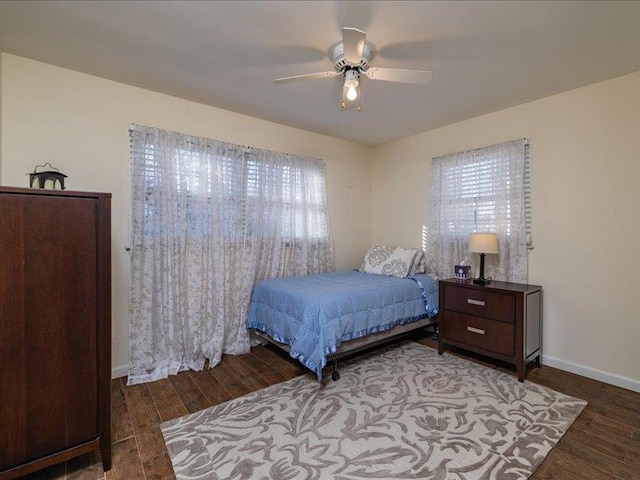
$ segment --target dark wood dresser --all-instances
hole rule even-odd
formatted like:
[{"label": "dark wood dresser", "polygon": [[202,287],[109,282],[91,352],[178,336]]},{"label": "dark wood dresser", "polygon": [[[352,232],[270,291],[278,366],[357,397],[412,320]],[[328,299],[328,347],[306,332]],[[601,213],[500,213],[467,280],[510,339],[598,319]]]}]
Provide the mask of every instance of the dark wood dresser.
[{"label": "dark wood dresser", "polygon": [[524,380],[526,364],[534,359],[540,367],[541,345],[542,286],[494,281],[484,286],[474,285],[471,280],[448,279],[439,282],[439,353],[442,354],[448,344],[514,364],[520,381]]},{"label": "dark wood dresser", "polygon": [[110,417],[111,337],[111,293],[110,194],[0,187],[0,480],[12,479],[96,449],[100,450],[103,468],[109,470],[111,463]]}]

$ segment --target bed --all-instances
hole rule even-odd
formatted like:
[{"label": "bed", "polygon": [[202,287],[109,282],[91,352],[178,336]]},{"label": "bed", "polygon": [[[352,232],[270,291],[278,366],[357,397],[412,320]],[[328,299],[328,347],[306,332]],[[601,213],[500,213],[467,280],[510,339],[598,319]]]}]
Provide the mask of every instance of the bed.
[{"label": "bed", "polygon": [[318,381],[322,381],[324,366],[333,361],[332,379],[338,380],[337,360],[344,356],[409,333],[417,329],[437,324],[436,315],[438,311],[438,288],[436,276],[426,274],[408,274],[404,276],[396,276],[380,273],[370,273],[355,270],[337,273],[324,273],[306,276],[269,279],[256,284],[252,293],[247,324],[256,334],[283,349],[316,374]]}]

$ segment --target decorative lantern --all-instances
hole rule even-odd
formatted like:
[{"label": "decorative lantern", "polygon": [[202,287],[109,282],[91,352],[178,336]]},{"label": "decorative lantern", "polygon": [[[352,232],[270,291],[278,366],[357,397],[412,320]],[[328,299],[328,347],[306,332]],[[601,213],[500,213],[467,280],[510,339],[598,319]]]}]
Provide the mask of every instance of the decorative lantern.
[{"label": "decorative lantern", "polygon": [[[48,162],[43,165],[37,165],[32,173],[29,173],[30,177],[30,187],[34,188],[61,190],[65,190],[64,180],[67,176],[62,173]],[[38,171],[39,168],[46,169],[48,166],[48,170],[44,170]]]}]

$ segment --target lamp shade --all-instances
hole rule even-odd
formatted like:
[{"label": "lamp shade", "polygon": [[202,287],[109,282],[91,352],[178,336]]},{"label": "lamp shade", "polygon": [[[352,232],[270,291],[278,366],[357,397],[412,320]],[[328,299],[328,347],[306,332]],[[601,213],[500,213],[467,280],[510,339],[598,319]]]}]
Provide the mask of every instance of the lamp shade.
[{"label": "lamp shade", "polygon": [[474,253],[494,254],[498,254],[498,247],[497,238],[496,234],[492,233],[471,233],[469,240],[469,252]]}]

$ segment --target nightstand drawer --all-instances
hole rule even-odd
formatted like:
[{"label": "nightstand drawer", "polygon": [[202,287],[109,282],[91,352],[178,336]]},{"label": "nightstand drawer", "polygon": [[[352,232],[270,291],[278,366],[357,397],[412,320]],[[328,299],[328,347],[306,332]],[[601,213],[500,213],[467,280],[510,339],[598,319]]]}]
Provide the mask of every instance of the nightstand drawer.
[{"label": "nightstand drawer", "polygon": [[445,338],[455,341],[503,355],[510,356],[514,354],[515,347],[514,338],[514,325],[509,323],[480,318],[454,312],[446,311],[446,319],[443,324]]},{"label": "nightstand drawer", "polygon": [[513,323],[515,315],[515,296],[485,289],[476,289],[457,286],[445,285],[445,294],[444,309],[475,316],[506,322]]},{"label": "nightstand drawer", "polygon": [[483,355],[515,364],[518,381],[524,381],[527,363],[534,361],[540,367],[541,337],[542,286],[537,285],[523,284],[511,282],[494,281],[484,286],[479,286],[469,282],[461,282],[457,279],[446,279],[439,282],[440,311],[438,315],[439,321],[439,339],[438,352],[442,354],[448,345],[470,350]]}]

